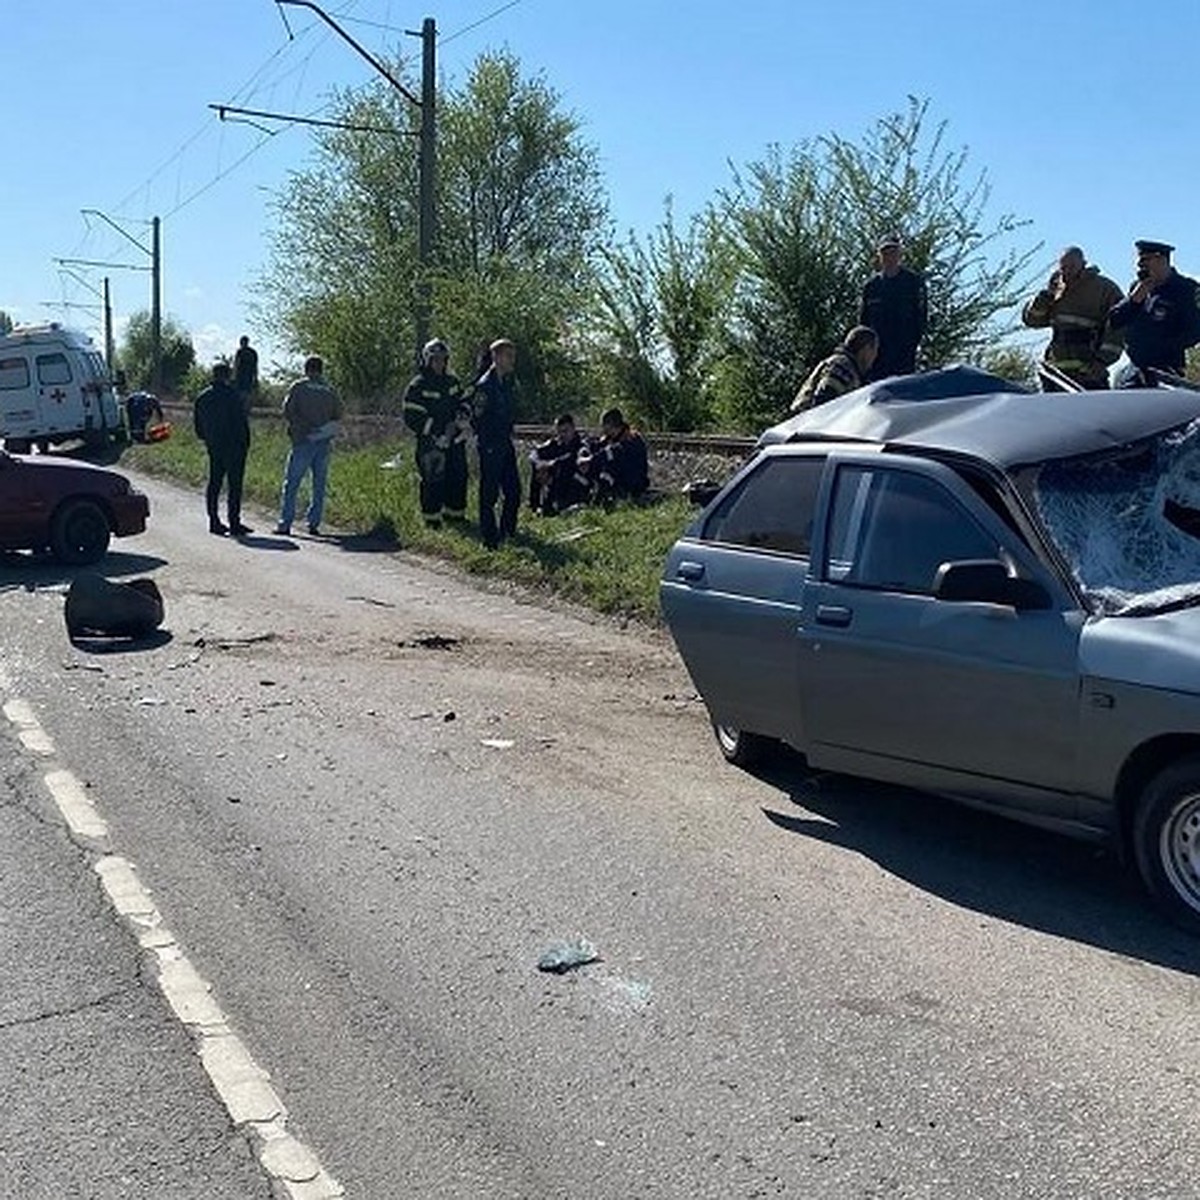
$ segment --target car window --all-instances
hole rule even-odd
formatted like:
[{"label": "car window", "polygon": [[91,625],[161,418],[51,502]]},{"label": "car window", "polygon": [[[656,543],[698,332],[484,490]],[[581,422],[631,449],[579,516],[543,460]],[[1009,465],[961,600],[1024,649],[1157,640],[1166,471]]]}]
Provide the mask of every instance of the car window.
[{"label": "car window", "polygon": [[718,504],[707,520],[702,535],[703,540],[774,551],[805,557],[810,556],[817,497],[825,461],[824,456],[769,457]]},{"label": "car window", "polygon": [[844,467],[838,471],[833,496],[826,578],[858,586],[931,595],[938,568],[945,562],[972,559],[1006,559],[1006,551],[943,485],[923,475],[895,469]]},{"label": "car window", "polygon": [[54,354],[38,355],[36,359],[37,374],[39,383],[43,385],[57,385],[71,382],[72,377],[69,364],[66,355],[55,353]]},{"label": "car window", "polygon": [[16,390],[28,387],[30,380],[28,364],[23,357],[0,359],[0,390]]}]

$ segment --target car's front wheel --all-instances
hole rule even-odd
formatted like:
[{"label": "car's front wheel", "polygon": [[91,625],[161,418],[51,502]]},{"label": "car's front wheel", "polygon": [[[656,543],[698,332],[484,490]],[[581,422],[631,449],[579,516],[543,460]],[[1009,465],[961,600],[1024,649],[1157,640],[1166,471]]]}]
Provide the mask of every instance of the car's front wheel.
[{"label": "car's front wheel", "polygon": [[731,764],[742,767],[748,767],[764,760],[777,744],[774,739],[740,730],[730,725],[713,720],[712,725],[717,742],[723,756]]},{"label": "car's front wheel", "polygon": [[1135,816],[1133,831],[1134,852],[1141,877],[1156,902],[1175,922],[1200,934],[1200,756],[1191,756],[1170,766],[1153,779],[1143,795]]},{"label": "car's front wheel", "polygon": [[97,562],[107,554],[111,533],[107,516],[96,502],[88,499],[67,500],[55,514],[51,524],[51,549],[57,560],[70,565],[87,565]]}]

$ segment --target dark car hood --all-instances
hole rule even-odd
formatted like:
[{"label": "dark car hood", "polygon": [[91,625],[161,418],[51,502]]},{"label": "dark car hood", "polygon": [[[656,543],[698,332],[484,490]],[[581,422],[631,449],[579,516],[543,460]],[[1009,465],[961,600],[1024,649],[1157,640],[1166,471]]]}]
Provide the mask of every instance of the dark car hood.
[{"label": "dark car hood", "polygon": [[[118,472],[96,465],[50,455],[36,455],[26,456],[5,454],[4,457],[19,465],[16,469],[42,471],[69,472],[78,477],[87,477],[95,481],[104,481],[111,484],[125,482],[125,477]],[[8,469],[8,465],[0,458],[0,470]],[[67,477],[62,476],[64,483]]]}]

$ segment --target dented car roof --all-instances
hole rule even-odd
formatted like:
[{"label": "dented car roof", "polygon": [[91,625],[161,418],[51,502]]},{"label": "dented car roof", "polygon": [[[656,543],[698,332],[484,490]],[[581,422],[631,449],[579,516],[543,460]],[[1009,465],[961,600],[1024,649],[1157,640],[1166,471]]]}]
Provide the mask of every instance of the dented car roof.
[{"label": "dented car roof", "polygon": [[966,366],[872,383],[764,431],[758,446],[821,440],[851,440],[967,455],[1010,468],[1101,452],[1143,440],[1200,418],[1200,392],[1183,389],[1136,389],[1067,393],[1037,393]]}]

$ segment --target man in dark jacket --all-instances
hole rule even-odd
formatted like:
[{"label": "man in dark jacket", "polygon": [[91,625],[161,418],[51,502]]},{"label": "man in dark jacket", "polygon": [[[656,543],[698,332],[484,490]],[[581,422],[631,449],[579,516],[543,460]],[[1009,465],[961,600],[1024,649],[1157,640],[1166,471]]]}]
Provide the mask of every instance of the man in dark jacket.
[{"label": "man in dark jacket", "polygon": [[[516,355],[516,345],[508,339],[498,339],[490,344],[492,363],[477,382],[474,391],[474,419],[479,459],[479,515],[481,536],[488,549],[497,549],[502,540],[515,534],[520,503],[520,483],[512,437],[515,414],[513,379]],[[499,525],[496,518],[495,505],[502,496]]]},{"label": "man in dark jacket", "polygon": [[1136,371],[1127,386],[1153,385],[1154,379],[1150,372],[1157,369],[1179,375],[1184,374],[1186,349],[1200,342],[1200,297],[1196,280],[1178,273],[1171,264],[1170,256],[1175,247],[1162,242],[1140,239],[1134,243],[1137,251],[1137,277],[1127,297],[1111,309],[1109,320],[1112,327],[1125,333],[1127,353]]},{"label": "man in dark jacket", "polygon": [[420,482],[420,506],[426,525],[435,528],[441,526],[444,510],[450,516],[461,516],[465,507],[467,421],[463,420],[464,399],[459,379],[448,371],[449,349],[444,341],[436,339],[426,344],[422,352],[423,365],[407,386],[402,405],[404,422],[416,434],[416,459]]},{"label": "man in dark jacket", "polygon": [[162,423],[164,419],[163,410],[157,396],[149,392],[140,390],[132,393],[126,399],[126,411],[130,436],[133,441],[144,443],[147,439],[147,429],[152,415],[157,423]]},{"label": "man in dark jacket", "polygon": [[912,374],[916,369],[916,352],[927,326],[928,306],[926,286],[922,276],[902,265],[903,247],[898,235],[888,235],[877,244],[880,270],[867,281],[862,294],[859,323],[875,330],[879,340],[878,353],[870,374],[870,381],[900,374]]},{"label": "man in dark jacket", "polygon": [[239,347],[234,356],[234,388],[245,397],[249,406],[258,387],[258,354],[250,344],[249,336],[242,335],[239,340]]},{"label": "man in dark jacket", "polygon": [[620,499],[638,499],[649,489],[648,452],[645,440],[639,432],[630,427],[619,408],[611,408],[602,415],[601,422],[602,437],[581,460],[595,489],[595,499],[601,504],[610,504]]},{"label": "man in dark jacket", "polygon": [[[227,363],[219,362],[212,367],[212,383],[196,397],[194,408],[194,426],[197,436],[205,443],[209,461],[209,475],[206,492],[206,503],[210,532],[216,535],[244,536],[253,531],[241,522],[241,502],[246,461],[250,442],[250,427],[243,398],[231,385],[231,368]],[[220,521],[218,509],[221,490],[227,480],[228,527]]]},{"label": "man in dark jacket", "polygon": [[562,414],[555,421],[555,436],[538,445],[530,454],[530,507],[545,516],[557,514],[574,505],[586,502],[592,486],[578,464],[578,457],[584,449],[584,442],[570,414]]}]

